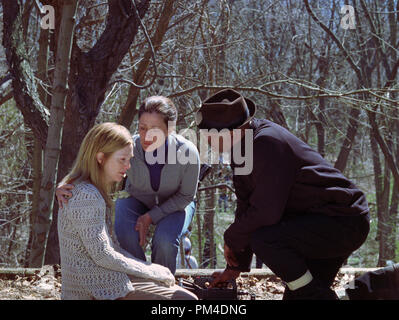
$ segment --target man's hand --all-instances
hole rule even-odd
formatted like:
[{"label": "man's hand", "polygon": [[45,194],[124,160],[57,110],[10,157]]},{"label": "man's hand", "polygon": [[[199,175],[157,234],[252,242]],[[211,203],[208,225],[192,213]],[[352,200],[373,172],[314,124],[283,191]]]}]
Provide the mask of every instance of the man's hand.
[{"label": "man's hand", "polygon": [[59,208],[63,208],[63,204],[67,204],[68,202],[68,198],[72,197],[72,193],[68,190],[72,190],[74,187],[74,185],[70,184],[64,184],[66,185],[62,185],[58,186],[55,193],[56,195],[59,207]]},{"label": "man's hand", "polygon": [[139,232],[139,234],[140,246],[144,246],[146,242],[147,235],[149,228],[149,227],[152,222],[152,220],[149,214],[147,213],[138,218],[137,221],[135,228],[135,230]]},{"label": "man's hand", "polygon": [[239,265],[234,253],[225,243],[224,246],[224,256],[226,261],[229,266],[233,266],[236,267]]},{"label": "man's hand", "polygon": [[223,272],[217,271],[212,274],[213,281],[212,282],[209,287],[211,288],[218,287],[219,284],[222,284],[227,282],[231,280],[235,280],[240,274],[240,271],[228,269],[225,269]]}]

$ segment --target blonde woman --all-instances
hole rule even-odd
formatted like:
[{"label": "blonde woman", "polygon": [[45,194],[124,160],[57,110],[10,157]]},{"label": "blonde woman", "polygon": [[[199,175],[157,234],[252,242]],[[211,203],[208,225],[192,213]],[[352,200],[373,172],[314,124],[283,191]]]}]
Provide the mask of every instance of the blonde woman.
[{"label": "blonde woman", "polygon": [[[194,199],[197,188],[200,165],[199,154],[195,145],[180,135],[174,133],[178,114],[175,105],[169,98],[162,96],[150,96],[143,101],[138,111],[138,134],[133,136],[135,157],[131,162],[131,167],[127,172],[127,180],[125,190],[131,196],[118,199],[115,204],[115,234],[122,248],[140,260],[147,260],[143,248],[146,244],[149,226],[154,225],[154,231],[151,243],[151,261],[169,268],[173,274],[176,270],[177,255],[181,237],[186,233],[195,213],[195,206]],[[60,207],[67,202],[66,196],[70,196],[68,190],[73,190],[73,184],[60,184],[56,192]],[[178,160],[188,154],[190,159],[188,162]]]},{"label": "blonde woman", "polygon": [[134,257],[119,247],[110,234],[112,229],[110,225],[111,217],[111,200],[109,195],[116,183],[121,181],[130,167],[130,160],[133,155],[133,143],[131,135],[127,129],[114,123],[105,123],[95,126],[89,131],[83,141],[71,172],[65,177],[61,183],[74,183],[75,187],[72,191],[72,196],[66,205],[61,208],[58,217],[58,230],[61,259],[62,287],[61,299],[126,299],[130,300],[141,299],[197,299],[193,294],[175,285],[174,277],[168,268],[152,263],[147,263]]}]

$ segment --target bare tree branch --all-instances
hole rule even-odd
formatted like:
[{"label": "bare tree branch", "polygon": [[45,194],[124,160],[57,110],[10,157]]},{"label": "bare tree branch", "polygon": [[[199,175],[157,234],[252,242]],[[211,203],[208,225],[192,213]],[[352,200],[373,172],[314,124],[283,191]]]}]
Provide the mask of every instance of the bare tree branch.
[{"label": "bare tree branch", "polygon": [[317,17],[311,8],[308,0],[304,0],[305,6],[309,14],[312,18],[332,39],[336,44],[340,50],[344,53],[345,57],[345,58],[355,72],[358,78],[360,83],[363,84],[362,76],[362,72],[361,70],[354,61],[350,54],[345,48],[334,33]]}]

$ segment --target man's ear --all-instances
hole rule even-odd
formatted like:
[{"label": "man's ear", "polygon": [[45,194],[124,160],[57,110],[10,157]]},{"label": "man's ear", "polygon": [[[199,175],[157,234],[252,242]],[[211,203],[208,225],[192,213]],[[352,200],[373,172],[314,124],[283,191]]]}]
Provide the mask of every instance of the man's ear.
[{"label": "man's ear", "polygon": [[101,165],[105,162],[104,161],[105,156],[103,152],[98,152],[96,155],[96,159],[99,164]]}]

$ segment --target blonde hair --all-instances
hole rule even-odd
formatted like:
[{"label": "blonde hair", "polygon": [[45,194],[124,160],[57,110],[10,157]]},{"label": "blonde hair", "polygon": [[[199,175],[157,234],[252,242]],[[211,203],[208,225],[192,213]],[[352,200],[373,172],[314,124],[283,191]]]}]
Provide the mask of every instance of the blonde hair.
[{"label": "blonde hair", "polygon": [[106,159],[113,153],[133,143],[132,137],[129,131],[124,126],[109,122],[96,125],[88,132],[83,140],[78,153],[71,170],[64,178],[60,184],[65,184],[72,183],[76,181],[88,181],[94,185],[101,193],[108,207],[113,206],[109,194],[116,184],[108,185],[105,183],[103,175],[102,167],[97,160],[97,154],[100,152],[104,153],[104,159]]}]

